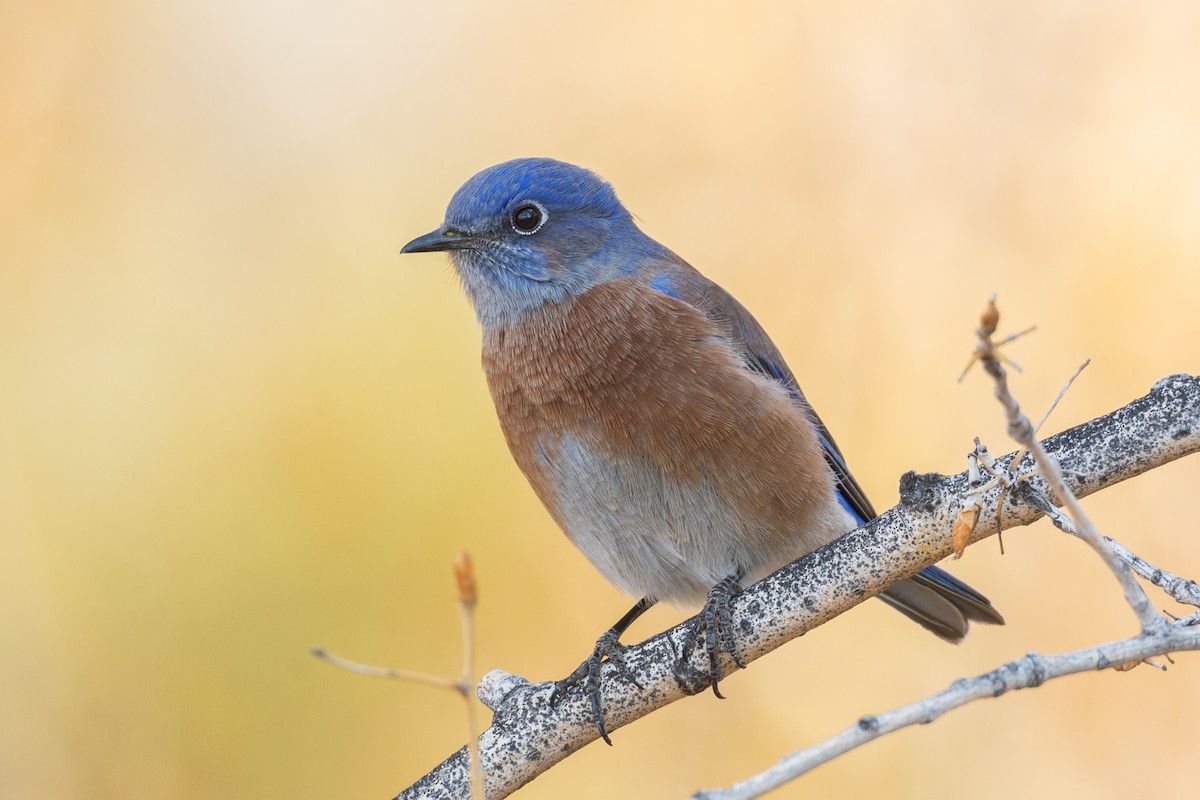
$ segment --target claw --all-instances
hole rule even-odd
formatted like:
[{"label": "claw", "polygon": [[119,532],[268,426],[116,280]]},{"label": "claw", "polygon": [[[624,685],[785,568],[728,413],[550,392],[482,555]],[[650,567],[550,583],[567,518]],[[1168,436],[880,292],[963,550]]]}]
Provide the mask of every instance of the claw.
[{"label": "claw", "polygon": [[601,676],[602,665],[607,661],[616,667],[617,675],[639,689],[644,687],[634,678],[625,661],[624,654],[628,647],[619,642],[619,631],[609,630],[598,639],[592,654],[586,659],[569,675],[556,683],[549,699],[551,707],[556,706],[572,687],[581,684],[590,702],[594,722],[603,740],[611,746],[612,742],[608,734],[603,711],[600,700]]},{"label": "claw", "polygon": [[745,669],[746,665],[735,640],[731,611],[731,601],[741,590],[736,575],[721,580],[710,591],[705,605],[697,616],[684,653],[702,645],[709,661],[709,675],[714,695],[721,699],[725,699],[717,687],[720,676],[719,655],[723,652],[728,653],[739,668]]},{"label": "claw", "polygon": [[618,675],[638,688],[643,688],[632,676],[625,662],[624,653],[627,648],[619,642],[619,638],[637,618],[654,605],[655,600],[644,596],[629,611],[598,639],[592,654],[573,672],[555,685],[549,700],[552,707],[574,686],[582,683],[589,700],[595,725],[603,740],[611,746],[612,742],[607,733],[604,714],[600,701],[600,683],[601,667],[605,660],[614,664]]}]

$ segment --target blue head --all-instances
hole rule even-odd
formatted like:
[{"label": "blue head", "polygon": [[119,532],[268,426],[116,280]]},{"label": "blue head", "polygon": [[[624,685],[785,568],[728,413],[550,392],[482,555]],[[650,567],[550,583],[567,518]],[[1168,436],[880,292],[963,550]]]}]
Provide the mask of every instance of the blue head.
[{"label": "blue head", "polygon": [[451,199],[443,226],[405,245],[401,253],[448,251],[483,325],[498,324],[549,303],[560,302],[599,284],[633,274],[644,257],[661,253],[663,249],[639,231],[607,182],[588,170],[549,158],[517,159],[485,169],[466,182]]}]

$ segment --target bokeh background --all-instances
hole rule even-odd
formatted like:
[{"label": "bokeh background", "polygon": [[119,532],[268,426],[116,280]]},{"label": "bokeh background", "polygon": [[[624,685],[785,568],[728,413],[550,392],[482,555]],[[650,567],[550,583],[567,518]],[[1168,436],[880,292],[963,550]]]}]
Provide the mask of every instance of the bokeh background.
[{"label": "bokeh background", "polygon": [[[252,0],[165,3],[6,1],[0,12],[0,778],[2,798],[391,797],[464,742],[460,701],[444,692],[347,675],[309,657],[312,644],[369,662],[454,674],[460,655],[449,563],[462,546],[474,553],[481,585],[479,663],[546,680],[566,674],[627,605],[556,531],[507,456],[482,380],[474,319],[443,256],[397,257],[399,245],[439,224],[449,195],[480,167],[521,155],[548,155],[587,165],[609,178],[645,229],[730,289],[771,331],[879,508],[892,506],[904,470],[958,472],[974,435],[1007,452],[1000,414],[981,375],[956,384],[984,298],[999,291],[1005,327],[1040,326],[1011,351],[1027,370],[1014,384],[1026,407],[1039,413],[1084,356],[1095,360],[1046,426],[1049,434],[1122,405],[1174,371],[1200,372],[1200,6],[1193,2],[604,3],[348,2],[321,4]],[[1135,622],[1096,557],[1042,523],[976,547],[953,570],[991,596],[1010,623],[948,648],[880,604],[868,603],[729,679],[726,703],[701,695],[617,732],[615,749],[593,745],[523,790],[522,798],[676,797],[739,779],[851,723],[1033,650],[1053,652],[1131,634]],[[1091,674],[968,708],[845,757],[777,795],[981,798],[1192,794],[1200,661],[1185,653],[1169,671]],[[1200,578],[1193,499],[1200,459],[1167,466],[1087,501],[1099,526],[1159,565]],[[634,628],[635,640],[679,621],[682,612],[660,607]]]}]

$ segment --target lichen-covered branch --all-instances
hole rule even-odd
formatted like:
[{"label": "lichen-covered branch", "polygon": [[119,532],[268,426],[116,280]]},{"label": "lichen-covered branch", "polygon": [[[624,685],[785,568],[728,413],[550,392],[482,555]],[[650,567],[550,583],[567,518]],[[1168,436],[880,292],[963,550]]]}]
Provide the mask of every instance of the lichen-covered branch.
[{"label": "lichen-covered branch", "polygon": [[[975,700],[998,696],[1013,689],[1036,687],[1053,678],[1110,667],[1123,670],[1177,651],[1200,649],[1200,613],[1172,622],[1154,611],[1143,589],[1132,576],[1135,571],[1182,602],[1200,606],[1196,584],[1154,567],[1112,539],[1101,536],[1081,506],[1057,461],[1035,436],[1036,430],[1009,389],[1004,361],[993,338],[1000,317],[993,296],[981,318],[978,345],[971,363],[978,361],[993,380],[995,397],[1004,409],[1009,433],[1022,448],[1007,465],[996,463],[977,440],[969,471],[971,490],[964,500],[971,513],[960,515],[955,527],[956,552],[961,550],[978,519],[983,488],[993,485],[1020,498],[1023,506],[1047,515],[1057,527],[1086,541],[1106,562],[1139,620],[1140,634],[1131,638],[1052,656],[1030,655],[975,678],[960,680],[940,693],[878,716],[862,717],[857,724],[830,739],[788,755],[768,769],[728,788],[697,792],[692,800],[752,800],[855,748],[910,725],[929,723],[943,714]],[[1013,469],[1027,452],[1031,454],[1042,481],[1050,486],[1062,509],[1051,503],[1043,489]],[[985,485],[980,476],[980,464],[993,480]],[[1182,439],[1186,425],[1174,433]]]},{"label": "lichen-covered branch", "polygon": [[[906,474],[901,481],[901,503],[869,524],[808,555],[745,590],[733,603],[739,649],[748,663],[838,615],[894,583],[951,554],[951,531],[968,488],[966,472],[953,476]],[[1113,412],[1043,441],[1044,449],[1064,468],[1066,485],[1081,498],[1200,449],[1200,378],[1177,374],[1158,382],[1150,393]],[[496,712],[492,724],[479,739],[487,798],[502,798],[598,737],[586,700],[574,692],[552,709],[547,702],[552,683],[533,684],[495,670],[482,681],[479,696]],[[604,673],[602,701],[611,732],[669,703],[707,689],[707,663],[697,655],[681,666],[678,662],[689,628],[687,622],[628,650],[626,664],[639,689],[607,667]],[[465,747],[401,793],[398,798],[466,798],[469,785]],[[996,534],[998,530],[1027,524],[1045,515],[1041,509],[1008,499],[998,515],[999,487],[984,495],[979,522],[972,535],[972,542]],[[1041,477],[1026,481],[1045,494],[1049,489]],[[728,661],[722,664],[723,675],[735,669]],[[1005,467],[1011,456],[997,460]]]}]

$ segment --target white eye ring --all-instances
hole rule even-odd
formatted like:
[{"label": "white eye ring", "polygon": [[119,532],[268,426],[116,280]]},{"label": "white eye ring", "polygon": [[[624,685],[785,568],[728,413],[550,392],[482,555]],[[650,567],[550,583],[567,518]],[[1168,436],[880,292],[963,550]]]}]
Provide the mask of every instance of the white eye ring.
[{"label": "white eye ring", "polygon": [[517,234],[526,236],[535,234],[541,229],[549,218],[549,214],[541,204],[530,200],[520,202],[510,213],[509,218],[511,227]]}]

